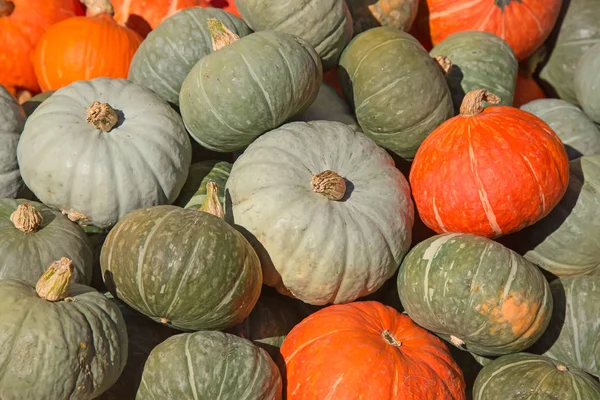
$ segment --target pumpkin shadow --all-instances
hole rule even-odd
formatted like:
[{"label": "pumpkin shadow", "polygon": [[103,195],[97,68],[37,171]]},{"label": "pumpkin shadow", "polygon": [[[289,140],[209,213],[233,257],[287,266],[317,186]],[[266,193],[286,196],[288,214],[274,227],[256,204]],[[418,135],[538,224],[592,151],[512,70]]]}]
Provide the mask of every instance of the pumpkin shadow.
[{"label": "pumpkin shadow", "polygon": [[569,160],[574,160],[583,156],[583,154],[576,149],[571,146],[567,144],[564,144],[565,149],[566,149]]},{"label": "pumpkin shadow", "polygon": [[346,192],[345,190],[344,197],[340,200],[338,201],[342,202],[346,202],[349,198],[350,200],[351,195],[353,192],[355,188],[354,184],[352,182],[345,178],[343,178],[345,182],[346,188]]},{"label": "pumpkin shadow", "polygon": [[[352,14],[353,20],[353,27],[354,31],[353,36],[355,36],[369,29],[380,27],[381,23],[375,18],[369,9],[369,7],[377,3],[380,0],[363,0],[359,1],[354,1],[353,9],[356,11]],[[355,18],[359,16],[359,19]]]},{"label": "pumpkin shadow", "polygon": [[553,307],[551,319],[549,326],[546,330],[541,338],[528,349],[525,351],[531,353],[541,355],[548,351],[552,347],[559,337],[566,318],[566,307],[567,303],[565,290],[561,280],[552,286]]},{"label": "pumpkin shadow", "polygon": [[135,14],[130,14],[125,24],[128,28],[132,29],[138,33],[144,38],[152,31],[152,27],[142,16]]},{"label": "pumpkin shadow", "polygon": [[117,115],[118,119],[117,124],[112,128],[115,129],[116,129],[122,126],[126,119],[124,112],[120,109],[114,109],[114,110]]}]

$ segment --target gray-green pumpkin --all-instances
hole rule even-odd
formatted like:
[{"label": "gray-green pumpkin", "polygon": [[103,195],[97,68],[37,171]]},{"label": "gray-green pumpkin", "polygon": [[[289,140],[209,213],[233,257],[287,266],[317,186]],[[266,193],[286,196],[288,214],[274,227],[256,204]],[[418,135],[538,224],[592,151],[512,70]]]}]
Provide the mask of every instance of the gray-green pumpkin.
[{"label": "gray-green pumpkin", "polygon": [[584,155],[600,154],[600,130],[585,114],[580,108],[566,101],[558,99],[539,99],[530,102],[520,107],[523,110],[533,114],[540,118],[549,125],[552,129],[559,137],[565,146],[570,161]]},{"label": "gray-green pumpkin", "polygon": [[429,238],[415,246],[404,259],[400,268],[397,281],[399,296],[405,311],[415,322],[461,348],[482,355],[498,355],[514,353],[528,348],[542,335],[550,320],[552,309],[552,298],[548,282],[536,266],[509,249],[494,241],[480,236],[457,233],[447,233]]},{"label": "gray-green pumpkin", "polygon": [[172,336],[153,349],[144,367],[140,388],[135,400],[180,399],[217,399],[280,400],[282,396],[282,380],[279,370],[266,351],[247,340],[227,333],[208,331],[202,331]]},{"label": "gray-green pumpkin", "polygon": [[51,263],[63,257],[71,259],[74,267],[73,276],[73,282],[89,285],[92,280],[92,249],[84,231],[59,212],[51,209],[40,203],[18,199],[0,199],[0,278],[21,280],[34,286],[39,278]]},{"label": "gray-green pumpkin", "polygon": [[40,93],[32,97],[28,100],[22,104],[23,110],[24,108],[25,113],[28,117],[36,110],[38,106],[55,92],[51,90],[44,92]]},{"label": "gray-green pumpkin", "polygon": [[209,160],[192,164],[189,171],[188,178],[177,199],[174,203],[174,205],[185,208],[200,209],[205,200],[207,192],[207,183],[211,182],[215,182],[219,189],[218,196],[224,210],[226,211],[225,196],[225,187],[232,167],[231,163],[224,161]]},{"label": "gray-green pumpkin", "polygon": [[15,198],[23,188],[24,184],[19,171],[19,167],[17,159],[17,147],[21,133],[24,127],[26,117],[22,108],[13,96],[0,84],[0,198]]},{"label": "gray-green pumpkin", "polygon": [[282,32],[262,31],[244,37],[201,59],[192,69],[183,82],[180,95],[180,108],[183,119],[189,132],[195,140],[207,149],[222,152],[241,150],[262,134],[283,124],[286,120],[303,111],[315,100],[322,81],[322,69],[320,60],[312,47],[304,40]]},{"label": "gray-green pumpkin", "polygon": [[600,123],[600,43],[587,51],[581,58],[575,71],[575,90],[578,102],[586,114],[596,123]]},{"label": "gray-green pumpkin", "polygon": [[218,8],[191,7],[180,11],[166,19],[149,34],[137,50],[130,64],[128,79],[151,89],[166,101],[178,106],[180,89],[185,78],[195,64],[201,59],[214,51],[208,24],[209,19],[216,18],[233,33],[241,37],[248,35],[251,31],[243,20],[229,13]]},{"label": "gray-green pumpkin", "polygon": [[486,89],[500,98],[499,105],[512,106],[514,95],[518,69],[518,62],[511,47],[501,38],[491,33],[480,31],[462,31],[451,35],[435,46],[430,52],[431,57],[445,56],[450,59],[452,66],[446,77],[452,96],[455,114],[458,114],[461,104],[466,93],[478,89]]},{"label": "gray-green pumpkin", "polygon": [[317,121],[321,120],[332,121],[338,121],[359,129],[358,124],[347,104],[333,88],[323,83],[314,102],[303,112],[291,119],[295,121]]},{"label": "gray-green pumpkin", "polygon": [[78,81],[58,90],[41,104],[27,120],[17,151],[21,174],[26,184],[42,203],[65,212],[72,221],[104,228],[112,226],[121,218],[135,209],[155,205],[172,203],[177,197],[186,180],[191,159],[191,144],[180,116],[163,100],[149,89],[124,79],[97,78],[89,81]]},{"label": "gray-green pumpkin", "polygon": [[340,60],[339,76],[342,89],[346,100],[352,105],[359,124],[364,133],[374,139],[376,143],[404,158],[413,158],[422,141],[440,124],[454,115],[451,95],[442,70],[437,62],[430,56],[416,39],[407,33],[387,27],[381,27],[368,30],[356,36],[344,51]]},{"label": "gray-green pumpkin", "polygon": [[253,0],[235,0],[236,7],[243,18],[254,31],[275,30],[287,33],[303,39],[312,45],[322,60],[323,68],[328,70],[336,66],[341,53],[352,37],[353,31],[352,17],[344,0],[281,0],[275,1]]}]

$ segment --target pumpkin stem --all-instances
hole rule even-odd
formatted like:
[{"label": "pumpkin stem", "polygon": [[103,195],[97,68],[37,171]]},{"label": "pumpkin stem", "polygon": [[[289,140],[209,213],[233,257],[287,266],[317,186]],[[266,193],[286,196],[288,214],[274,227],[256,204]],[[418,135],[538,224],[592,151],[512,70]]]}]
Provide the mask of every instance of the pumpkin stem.
[{"label": "pumpkin stem", "polygon": [[452,68],[452,63],[450,59],[446,56],[435,56],[434,59],[438,65],[439,65],[443,72],[446,77],[450,72]]},{"label": "pumpkin stem", "polygon": [[25,233],[31,233],[37,231],[43,222],[43,217],[41,213],[35,208],[26,202],[19,205],[15,211],[11,214],[10,219],[16,228]]},{"label": "pumpkin stem", "polygon": [[38,281],[36,285],[36,291],[39,297],[48,301],[53,302],[59,301],[67,297],[69,285],[73,274],[73,268],[72,261],[64,256],[58,261],[53,262],[44,273]]},{"label": "pumpkin stem", "polygon": [[328,170],[312,176],[311,183],[312,188],[315,193],[319,193],[331,200],[338,201],[344,197],[346,190],[346,185],[345,181],[341,176],[334,172],[329,170]]},{"label": "pumpkin stem", "polygon": [[100,15],[105,14],[111,16],[115,15],[114,9],[110,1],[111,0],[81,0],[81,2],[86,8],[86,15],[91,17]]},{"label": "pumpkin stem", "polygon": [[215,18],[208,18],[207,22],[211,36],[213,49],[215,51],[219,50],[224,47],[235,42],[240,39],[240,37],[227,28],[222,22]]},{"label": "pumpkin stem", "polygon": [[465,344],[466,343],[462,340],[455,336],[451,335],[450,338],[451,343],[458,347],[463,347]]},{"label": "pumpkin stem", "polygon": [[395,347],[401,347],[402,343],[397,340],[388,330],[384,330],[382,334],[383,338],[385,339],[387,343]]},{"label": "pumpkin stem", "polygon": [[0,18],[10,16],[13,12],[15,8],[15,4],[11,1],[5,0],[0,0]]},{"label": "pumpkin stem", "polygon": [[562,372],[568,371],[568,369],[565,365],[559,364],[557,366],[556,364],[556,369]]},{"label": "pumpkin stem", "polygon": [[206,212],[214,215],[220,218],[224,219],[224,211],[218,196],[218,187],[217,183],[213,182],[208,182],[206,186],[207,192],[205,199],[202,205],[199,209],[199,211]]},{"label": "pumpkin stem", "polygon": [[491,104],[497,104],[501,101],[499,97],[484,89],[478,89],[470,92],[466,94],[462,102],[460,109],[460,115],[466,117],[470,117],[475,116],[479,114],[483,111],[483,103],[484,101]]},{"label": "pumpkin stem", "polygon": [[113,127],[117,125],[118,121],[118,117],[115,111],[109,104],[105,103],[101,103],[95,100],[87,109],[87,116],[86,120],[90,123],[97,129],[99,129],[105,132],[109,132]]}]

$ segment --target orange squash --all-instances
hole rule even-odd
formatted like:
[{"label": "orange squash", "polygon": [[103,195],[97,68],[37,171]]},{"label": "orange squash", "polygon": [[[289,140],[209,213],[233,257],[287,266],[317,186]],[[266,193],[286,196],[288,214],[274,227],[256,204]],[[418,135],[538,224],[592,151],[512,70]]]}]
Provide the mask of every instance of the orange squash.
[{"label": "orange squash", "polygon": [[513,106],[517,108],[534,100],[546,98],[545,93],[534,78],[520,71],[517,77]]},{"label": "orange squash", "polygon": [[134,31],[117,23],[113,18],[114,12],[112,6],[108,0],[83,0],[87,8],[86,16],[69,18],[54,25],[44,33],[36,47],[34,57],[34,69],[40,86],[43,91],[56,90],[77,80],[88,80],[100,77],[117,78],[127,78],[130,62],[142,40],[141,36]]},{"label": "orange squash", "polygon": [[52,25],[62,20],[79,15],[83,15],[83,9],[77,0],[0,0],[0,85],[4,86],[14,95],[18,96],[20,91],[26,90],[32,93],[40,92],[31,59],[35,46],[45,31]]}]

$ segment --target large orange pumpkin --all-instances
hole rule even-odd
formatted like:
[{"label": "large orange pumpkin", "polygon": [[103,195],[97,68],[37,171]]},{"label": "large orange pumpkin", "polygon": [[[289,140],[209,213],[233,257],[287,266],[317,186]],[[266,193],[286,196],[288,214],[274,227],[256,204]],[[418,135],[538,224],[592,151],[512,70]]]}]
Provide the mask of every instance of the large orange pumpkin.
[{"label": "large orange pumpkin", "polygon": [[415,324],[411,319],[392,308],[373,301],[366,301],[326,307],[309,316],[291,330],[282,345],[281,352],[285,360],[287,375],[287,400],[354,399],[385,400],[461,400],[466,398],[463,375],[442,340]]},{"label": "large orange pumpkin", "polygon": [[420,0],[416,24],[422,35],[429,36],[434,46],[453,33],[468,30],[479,30],[493,33],[504,39],[513,49],[518,59],[523,60],[533,53],[547,38],[555,25],[560,11],[562,0]]},{"label": "large orange pumpkin", "polygon": [[31,56],[40,37],[51,25],[64,19],[83,14],[83,9],[77,0],[0,0],[0,84],[6,87],[13,95],[17,95],[19,91],[24,90],[35,93],[40,91],[31,61]]},{"label": "large orange pumpkin", "polygon": [[446,121],[430,134],[422,144],[414,158],[409,177],[415,202],[420,216],[426,225],[438,233],[449,232],[471,233],[492,238],[517,231],[536,222],[545,216],[555,207],[566,191],[569,177],[569,167],[567,153],[559,138],[544,121],[533,115],[513,107],[493,106],[483,109],[483,101],[493,104],[499,102],[499,98],[484,90],[468,92],[463,101],[459,115]]},{"label": "large orange pumpkin", "polygon": [[117,78],[127,78],[130,62],[142,40],[139,34],[129,28],[119,25],[113,18],[114,12],[109,0],[82,0],[87,8],[86,16],[69,18],[54,25],[44,33],[36,47],[34,57],[34,69],[40,86],[43,91],[56,90],[77,80],[88,80],[100,77]]}]

